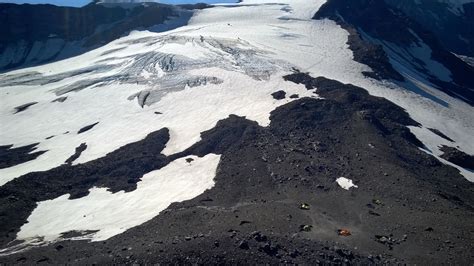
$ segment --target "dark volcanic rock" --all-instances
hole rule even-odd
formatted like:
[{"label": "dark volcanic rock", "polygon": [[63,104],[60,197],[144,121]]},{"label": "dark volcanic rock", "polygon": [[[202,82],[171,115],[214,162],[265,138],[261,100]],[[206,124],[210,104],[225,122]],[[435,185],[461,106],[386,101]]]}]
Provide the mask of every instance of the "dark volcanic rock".
[{"label": "dark volcanic rock", "polygon": [[340,25],[349,32],[348,43],[349,47],[353,52],[355,62],[356,61],[371,67],[374,72],[365,72],[363,73],[365,76],[380,80],[383,79],[391,79],[399,81],[403,81],[405,79],[395,70],[394,70],[382,46],[374,44],[364,40],[354,27],[342,22],[339,22]]},{"label": "dark volcanic rock", "polygon": [[75,153],[68,158],[65,162],[66,164],[70,164],[80,157],[81,153],[87,149],[87,147],[86,143],[81,143],[77,148],[76,146]]},{"label": "dark volcanic rock", "polygon": [[67,98],[67,96],[63,96],[65,97],[59,97],[52,101],[53,102],[64,102]]},{"label": "dark volcanic rock", "polygon": [[24,111],[29,108],[29,107],[38,103],[39,102],[30,102],[32,103],[28,103],[15,107],[14,110],[15,108],[15,113],[19,113]]},{"label": "dark volcanic rock", "polygon": [[454,140],[453,140],[440,131],[436,129],[431,128],[427,128],[431,131],[437,135],[451,142],[454,142]]},{"label": "dark volcanic rock", "polygon": [[84,133],[85,132],[91,129],[99,123],[100,122],[95,122],[97,123],[94,123],[90,125],[88,125],[80,129],[77,133],[78,134]]},{"label": "dark volcanic rock", "polygon": [[463,8],[464,12],[454,12],[449,6],[448,1],[418,0],[410,0],[406,1],[394,0],[384,0],[390,5],[400,10],[409,17],[417,22],[427,29],[434,33],[443,45],[443,46],[456,53],[469,56],[474,58],[474,28],[465,25],[472,25],[474,18],[474,2],[464,4]]},{"label": "dark volcanic rock", "polygon": [[[445,165],[419,149],[420,144],[406,126],[418,126],[403,109],[384,99],[372,96],[358,87],[323,78],[314,78],[302,72],[285,76],[286,80],[304,84],[309,89],[316,87],[323,99],[303,98],[279,107],[271,113],[269,126],[263,127],[242,117],[232,116],[218,122],[214,128],[202,133],[200,141],[185,151],[168,157],[160,154],[169,137],[166,129],[151,134],[144,140],[130,144],[100,159],[76,166],[64,165],[46,172],[32,173],[16,179],[0,188],[0,227],[3,245],[10,241],[38,202],[65,194],[82,192],[93,186],[109,187],[111,191],[133,190],[135,185],[127,182],[129,176],[138,181],[143,174],[162,167],[174,159],[191,155],[222,154],[215,178],[215,186],[194,199],[174,204],[150,221],[102,242],[66,241],[49,246],[36,248],[1,258],[4,263],[32,263],[46,256],[49,263],[58,264],[76,261],[82,264],[288,264],[352,264],[361,265],[384,264],[471,264],[474,239],[469,233],[474,222],[473,184],[463,178],[455,168]],[[334,182],[340,175],[349,178],[359,187],[346,191]],[[338,234],[340,227],[351,231],[351,237],[345,237]],[[312,231],[300,231],[300,225],[311,225]],[[297,208],[303,202],[311,206],[308,211]],[[368,214],[368,205],[381,216]],[[59,252],[54,248],[59,244],[65,247]],[[428,227],[437,228],[434,232],[424,231]],[[252,221],[240,226],[240,221]]]},{"label": "dark volcanic rock", "polygon": [[282,90],[280,90],[271,94],[274,99],[279,100],[285,99],[286,95],[286,92]]},{"label": "dark volcanic rock", "polygon": [[443,146],[440,149],[443,153],[440,157],[450,162],[465,168],[469,169],[474,170],[474,157],[473,155],[469,155],[453,147]]},{"label": "dark volcanic rock", "polygon": [[12,145],[0,146],[0,169],[11,167],[28,161],[36,159],[39,156],[48,151],[39,151],[33,152],[37,149],[36,146],[40,143],[35,143],[29,145],[15,148],[11,148],[14,146]]},{"label": "dark volcanic rock", "polygon": [[239,242],[238,247],[242,249],[247,249],[245,250],[249,249],[249,245],[248,245],[247,241],[243,240]]},{"label": "dark volcanic rock", "polygon": [[83,8],[62,7],[51,5],[28,5],[2,4],[0,7],[2,14],[2,28],[0,40],[2,44],[16,41],[17,40],[38,40],[47,39],[51,34],[55,34],[69,40],[78,40],[93,33],[97,26],[101,24],[105,24],[118,21],[126,17],[126,10],[119,8],[110,9],[103,6],[94,4],[88,5]]},{"label": "dark volcanic rock", "polygon": [[201,10],[203,9],[210,8],[213,6],[205,3],[197,3],[195,4],[183,4],[177,5],[180,7],[184,9],[191,10],[197,9]]}]

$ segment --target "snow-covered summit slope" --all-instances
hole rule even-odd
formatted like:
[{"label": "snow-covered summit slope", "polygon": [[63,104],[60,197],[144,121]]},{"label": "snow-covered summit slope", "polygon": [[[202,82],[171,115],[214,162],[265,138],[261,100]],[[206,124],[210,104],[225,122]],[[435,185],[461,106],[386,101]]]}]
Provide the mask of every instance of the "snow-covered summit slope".
[{"label": "snow-covered summit slope", "polygon": [[[127,144],[141,140],[150,133],[163,128],[169,128],[170,139],[162,153],[169,156],[176,155],[190,147],[201,139],[201,133],[214,127],[218,121],[233,115],[244,116],[262,126],[268,126],[270,114],[274,109],[295,99],[287,97],[283,100],[276,100],[271,94],[282,89],[288,95],[297,94],[301,97],[317,97],[313,90],[307,90],[304,85],[286,81],[281,78],[297,69],[315,77],[320,76],[365,88],[373,95],[383,97],[404,108],[423,127],[413,127],[412,131],[426,146],[426,151],[458,169],[468,179],[474,181],[474,173],[441,159],[440,145],[455,146],[469,154],[474,154],[474,124],[473,107],[436,89],[424,77],[414,76],[409,85],[416,87],[409,91],[400,84],[368,78],[362,73],[372,71],[369,67],[353,60],[353,54],[347,43],[349,33],[331,20],[313,20],[313,16],[326,1],[320,0],[294,0],[265,1],[249,0],[235,5],[224,5],[198,11],[186,26],[159,33],[148,31],[136,32],[79,56],[46,65],[14,71],[0,75],[2,104],[0,108],[0,145],[13,145],[19,147],[37,143],[37,150],[47,151],[34,159],[0,170],[0,185],[32,172],[49,170],[63,164],[76,154],[72,164],[80,164],[101,158]],[[82,238],[93,240],[107,239],[133,226],[142,224],[153,217],[145,215],[137,217],[119,229],[109,223],[117,218],[97,220],[88,228],[81,219],[71,219],[58,231],[51,231],[44,218],[59,214],[66,208],[70,213],[87,211],[90,202],[108,202],[96,208],[120,208],[122,197],[131,202],[139,202],[145,194],[113,195],[99,188],[92,188],[89,195],[69,201],[68,195],[40,203],[18,234],[18,239],[41,244],[59,239],[61,231],[95,231]],[[201,171],[196,170],[197,179],[206,181],[201,191],[212,186],[212,173],[216,173],[217,165],[215,160],[204,166],[198,158],[196,167],[207,167]],[[154,195],[161,206],[154,211],[160,212],[173,202],[195,197],[198,192],[188,191],[178,197],[165,194]],[[168,176],[169,168],[164,168],[143,176],[143,182],[148,182],[150,175]],[[438,75],[437,69],[443,69],[440,78],[450,80],[450,73],[440,65],[429,74]],[[446,140],[428,129],[433,128],[448,136],[453,142]],[[175,161],[169,167],[173,169],[186,166],[182,161]],[[88,148],[77,152],[83,142]],[[26,108],[17,108],[29,103],[36,103]],[[434,97],[426,97],[416,89]]]}]

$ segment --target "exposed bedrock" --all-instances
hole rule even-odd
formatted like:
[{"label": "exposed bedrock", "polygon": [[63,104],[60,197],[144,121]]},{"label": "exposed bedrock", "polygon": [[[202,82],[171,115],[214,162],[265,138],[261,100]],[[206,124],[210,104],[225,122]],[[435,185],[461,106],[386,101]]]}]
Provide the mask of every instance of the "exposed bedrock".
[{"label": "exposed bedrock", "polygon": [[[141,141],[127,145],[103,158],[76,166],[64,165],[46,172],[32,173],[16,179],[0,188],[2,244],[6,244],[26,219],[37,201],[54,198],[67,192],[79,198],[92,186],[107,186],[112,191],[132,191],[143,174],[162,167],[172,160],[192,154],[200,156],[210,153],[222,154],[216,174],[214,187],[192,200],[174,204],[151,220],[103,242],[67,241],[0,258],[6,263],[32,263],[43,260],[53,263],[273,263],[351,263],[468,264],[472,263],[473,237],[470,233],[474,219],[474,185],[462,177],[455,168],[443,164],[418,148],[421,144],[410,132],[406,126],[418,126],[403,109],[384,99],[371,96],[363,89],[324,78],[313,78],[303,72],[284,77],[288,81],[305,84],[308,89],[316,88],[322,99],[303,98],[282,106],[271,112],[271,126],[263,127],[242,117],[235,116],[219,121],[213,129],[202,133],[202,140],[184,152],[167,157],[160,154],[169,137],[166,128],[151,134]],[[345,190],[334,181],[340,177],[348,178],[359,187]]]},{"label": "exposed bedrock", "polygon": [[444,153],[440,156],[440,157],[450,162],[467,169],[474,170],[474,155],[470,155],[463,152],[455,148],[446,146],[442,146],[440,150]]},{"label": "exposed bedrock", "polygon": [[280,91],[277,91],[271,94],[273,98],[277,100],[281,100],[286,98],[286,92],[282,90],[278,90]]},{"label": "exposed bedrock", "polygon": [[30,107],[38,103],[39,102],[32,102],[28,103],[18,106],[14,108],[15,110],[15,114],[18,113],[22,112],[26,110]]},{"label": "exposed bedrock", "polygon": [[57,102],[61,103],[67,100],[67,96],[63,96],[65,97],[59,97],[53,100],[52,102]]},{"label": "exposed bedrock", "polygon": [[96,126],[99,122],[98,122],[85,126],[78,131],[77,134],[81,134],[90,130]]},{"label": "exposed bedrock", "polygon": [[68,158],[65,162],[67,164],[71,164],[76,160],[79,158],[83,151],[85,151],[87,148],[87,144],[85,143],[81,143],[80,145],[75,148],[75,153]]}]

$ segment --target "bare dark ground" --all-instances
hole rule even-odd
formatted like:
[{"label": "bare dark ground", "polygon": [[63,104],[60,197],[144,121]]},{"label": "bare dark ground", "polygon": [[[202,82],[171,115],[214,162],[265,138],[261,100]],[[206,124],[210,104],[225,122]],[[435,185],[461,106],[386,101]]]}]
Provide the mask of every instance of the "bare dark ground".
[{"label": "bare dark ground", "polygon": [[0,169],[11,167],[35,159],[39,156],[48,151],[35,151],[39,143],[35,143],[29,145],[13,148],[13,145],[8,145],[0,146]]}]

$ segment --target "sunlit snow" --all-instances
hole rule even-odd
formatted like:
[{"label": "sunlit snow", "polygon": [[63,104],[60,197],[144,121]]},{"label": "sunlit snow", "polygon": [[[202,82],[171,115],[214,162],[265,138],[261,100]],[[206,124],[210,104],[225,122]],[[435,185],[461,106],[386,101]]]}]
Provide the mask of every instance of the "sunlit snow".
[{"label": "sunlit snow", "polygon": [[340,177],[336,179],[336,181],[340,187],[346,190],[348,190],[353,187],[356,188],[358,188],[358,186],[354,184],[352,180],[344,177]]}]

